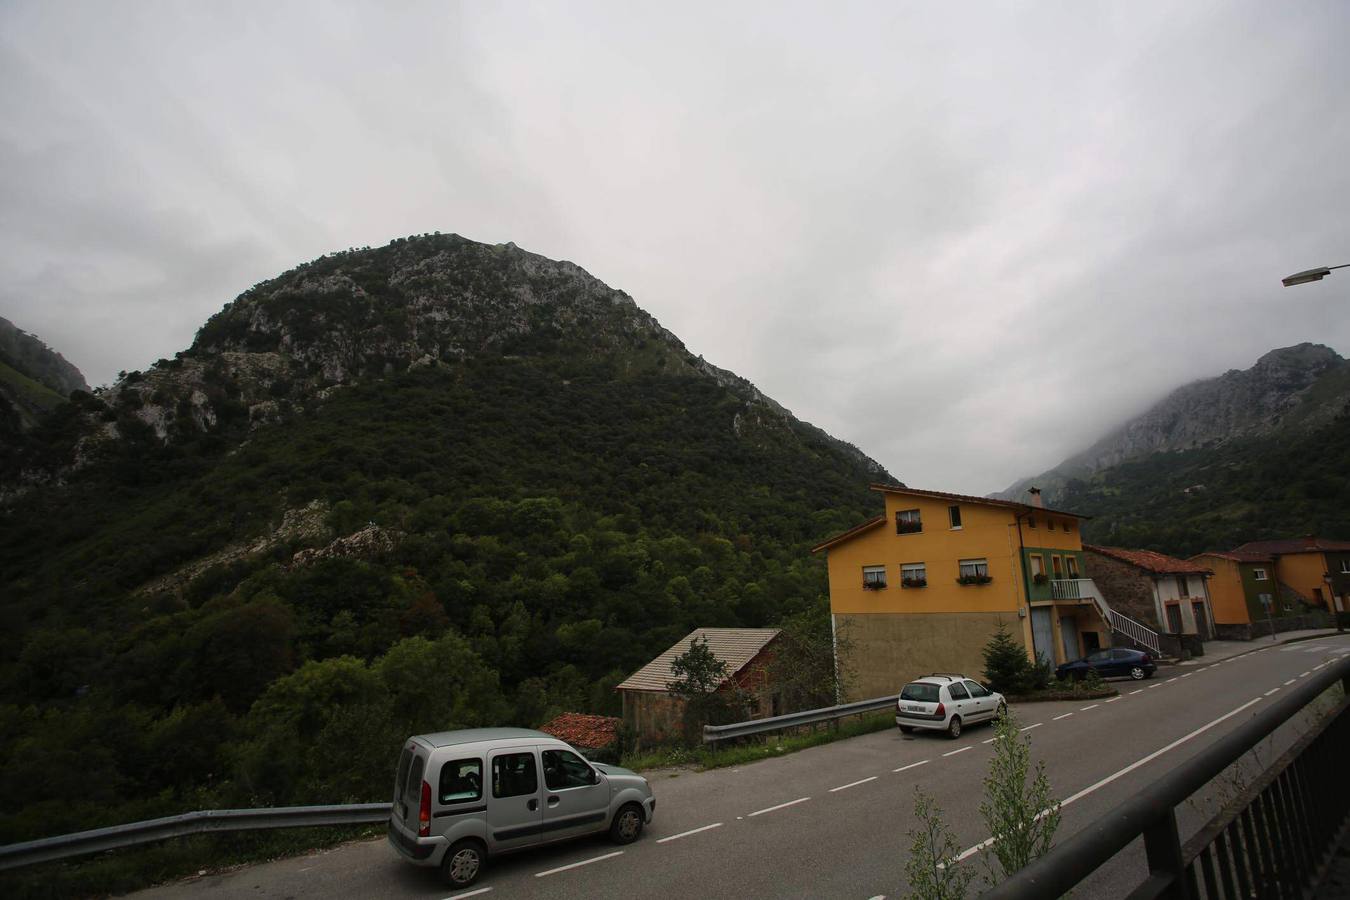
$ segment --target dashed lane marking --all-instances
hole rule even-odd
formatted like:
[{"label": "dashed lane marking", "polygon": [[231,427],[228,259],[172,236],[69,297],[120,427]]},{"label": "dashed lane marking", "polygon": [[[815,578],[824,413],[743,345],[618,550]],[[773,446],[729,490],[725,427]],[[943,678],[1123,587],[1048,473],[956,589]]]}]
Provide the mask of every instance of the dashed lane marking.
[{"label": "dashed lane marking", "polygon": [[982,741],[982,744],[986,744],[984,745],[990,744],[994,742],[995,738],[992,738]]},{"label": "dashed lane marking", "polygon": [[1123,698],[1120,696],[1118,696],[1107,700],[1106,699],[1105,703],[1110,703],[1115,702]]},{"label": "dashed lane marking", "polygon": [[724,824],[719,822],[656,840],[658,844],[672,841],[689,836],[717,828]]},{"label": "dashed lane marking", "polygon": [[1301,673],[1298,677],[1300,678],[1309,676],[1311,674],[1311,670]]},{"label": "dashed lane marking", "polygon": [[913,763],[909,764],[893,770],[894,773],[898,773],[910,769],[926,764],[930,761],[926,759]]},{"label": "dashed lane marking", "polygon": [[1074,713],[1070,712],[1056,717],[1051,721],[1058,721],[1065,718],[1071,717]]},{"label": "dashed lane marking", "polygon": [[791,801],[754,812],[750,813],[747,817],[753,817],[795,805],[810,800],[810,797],[805,797]]},{"label": "dashed lane marking", "polygon": [[535,873],[535,877],[542,877],[573,869],[608,859],[623,855],[624,851],[620,850],[596,857],[541,872]]},{"label": "dashed lane marking", "polygon": [[1279,687],[1275,687],[1268,691],[1263,694],[1263,696],[1268,697],[1282,689]]},{"label": "dashed lane marking", "polygon": [[1140,688],[1129,693],[1132,695],[1138,694],[1143,692],[1144,688]]},{"label": "dashed lane marking", "polygon": [[[1060,804],[1060,809],[1075,802],[1185,743],[1260,702],[1261,698],[1257,697],[1185,735],[1171,743],[1102,779],[1064,800]],[[990,846],[995,841],[992,837],[967,849],[957,856],[954,861],[958,863]],[[1042,811],[1037,818],[1045,815],[1047,811]]]},{"label": "dashed lane marking", "polygon": [[489,892],[494,888],[490,886],[474,890],[449,896],[443,900],[460,900],[460,898],[464,898],[476,896]]},{"label": "dashed lane marking", "polygon": [[1291,678],[1283,683],[1283,686],[1288,686],[1294,684],[1298,678]]},{"label": "dashed lane marking", "polygon": [[1168,679],[1165,683],[1164,681],[1165,684],[1174,682],[1178,680],[1177,676],[1172,678]]},{"label": "dashed lane marking", "polygon": [[1191,675],[1196,674],[1193,672],[1189,672],[1179,676],[1182,678],[1191,677]]},{"label": "dashed lane marking", "polygon": [[1025,732],[1040,726],[1045,723],[1037,723],[1021,728],[1020,731]]},{"label": "dashed lane marking", "polygon": [[1156,683],[1154,684],[1149,686],[1149,689],[1154,689],[1159,687],[1163,685],[1160,683]]},{"label": "dashed lane marking", "polygon": [[948,757],[972,749],[972,746],[969,745],[964,747],[951,751],[942,754],[943,757]]},{"label": "dashed lane marking", "polygon": [[854,782],[829,789],[829,792],[837,792],[872,781],[876,780],[878,776],[872,776]]},{"label": "dashed lane marking", "polygon": [[1101,704],[1091,704],[1091,705],[1081,708],[1080,711],[1087,711],[1098,707]]}]

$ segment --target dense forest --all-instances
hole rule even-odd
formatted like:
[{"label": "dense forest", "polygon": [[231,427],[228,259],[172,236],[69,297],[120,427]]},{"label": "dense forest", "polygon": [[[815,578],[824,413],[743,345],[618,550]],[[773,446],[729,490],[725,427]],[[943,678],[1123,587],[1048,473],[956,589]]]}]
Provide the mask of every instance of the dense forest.
[{"label": "dense forest", "polygon": [[1350,537],[1350,414],[1345,411],[1326,426],[1230,442],[1217,447],[1154,454],[1106,469],[1089,478],[1068,481],[1061,506],[1096,517],[1084,526],[1084,541],[1165,552],[1184,557],[1207,550],[1230,549],[1248,541],[1302,536],[1311,533],[1338,540]]},{"label": "dense forest", "polygon": [[[32,439],[65,454],[87,415],[118,422],[123,437],[59,488],[28,491],[0,512],[5,642],[0,672],[0,842],[199,808],[383,799],[394,747],[408,733],[493,723],[538,724],[560,710],[616,712],[615,683],[696,626],[768,626],[793,617],[825,623],[824,565],[808,553],[813,542],[875,513],[874,472],[815,429],[790,421],[749,416],[745,402],[710,378],[651,374],[619,378],[610,360],[572,356],[473,360],[420,369],[344,387],[280,424],[247,430],[242,417],[223,416],[217,431],[162,442],[128,410],[81,393]],[[342,536],[364,533],[379,537],[367,553],[296,555]],[[310,511],[310,528],[279,529],[288,512]]]}]

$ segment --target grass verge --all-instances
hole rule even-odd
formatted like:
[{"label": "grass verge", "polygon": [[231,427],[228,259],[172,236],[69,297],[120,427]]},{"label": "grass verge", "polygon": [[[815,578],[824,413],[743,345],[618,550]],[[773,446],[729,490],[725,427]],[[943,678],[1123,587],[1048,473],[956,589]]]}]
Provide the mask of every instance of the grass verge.
[{"label": "grass verge", "polygon": [[693,766],[699,771],[739,765],[796,752],[804,749],[895,727],[894,715],[889,712],[864,715],[835,727],[822,727],[813,731],[788,735],[773,735],[727,747],[689,747],[675,746],[655,748],[625,756],[620,764],[636,771],[679,766]]}]

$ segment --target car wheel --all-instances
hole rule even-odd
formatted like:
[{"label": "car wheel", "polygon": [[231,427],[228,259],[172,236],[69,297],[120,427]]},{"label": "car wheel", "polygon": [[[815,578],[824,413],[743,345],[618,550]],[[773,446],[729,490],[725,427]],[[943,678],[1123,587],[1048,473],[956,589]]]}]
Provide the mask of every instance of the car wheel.
[{"label": "car wheel", "polygon": [[1146,671],[1140,666],[1135,666],[1130,669],[1129,675],[1134,680],[1142,680],[1147,677]]},{"label": "car wheel", "polygon": [[484,845],[475,839],[466,838],[457,842],[448,849],[442,863],[442,871],[446,882],[453,888],[465,888],[475,883],[484,868],[486,855]]},{"label": "car wheel", "polygon": [[641,834],[644,826],[644,814],[641,806],[635,803],[629,803],[622,807],[614,818],[610,830],[611,839],[618,844],[629,844],[636,840]]},{"label": "car wheel", "polygon": [[953,715],[947,728],[947,735],[952,739],[959,738],[962,730],[962,724],[959,716]]},{"label": "car wheel", "polygon": [[906,734],[912,733],[914,729],[913,726],[903,725],[898,725],[899,729],[901,733]]}]

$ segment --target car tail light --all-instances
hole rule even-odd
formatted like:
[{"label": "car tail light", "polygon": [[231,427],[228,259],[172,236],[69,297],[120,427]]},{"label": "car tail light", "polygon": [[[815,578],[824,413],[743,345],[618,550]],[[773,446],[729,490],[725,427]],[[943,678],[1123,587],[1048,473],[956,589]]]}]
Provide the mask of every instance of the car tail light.
[{"label": "car tail light", "polygon": [[936,707],[935,714],[937,717],[941,718],[945,717],[945,708],[943,703],[939,702]]},{"label": "car tail light", "polygon": [[429,837],[431,822],[431,789],[429,783],[422,781],[419,815],[419,837]]},{"label": "car tail light", "polygon": [[1151,658],[1148,653],[1144,653],[1142,657],[1142,663],[1146,664],[1151,663]]}]

